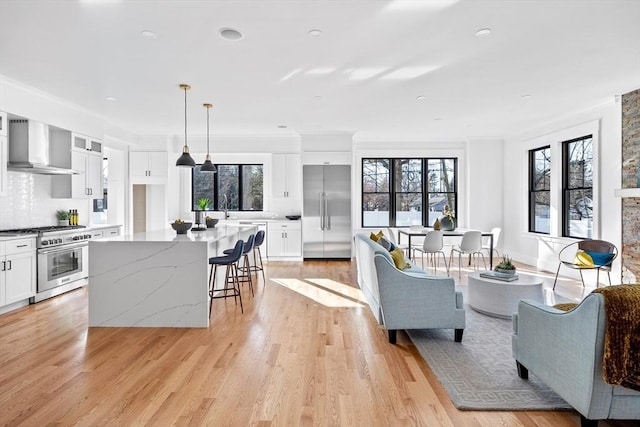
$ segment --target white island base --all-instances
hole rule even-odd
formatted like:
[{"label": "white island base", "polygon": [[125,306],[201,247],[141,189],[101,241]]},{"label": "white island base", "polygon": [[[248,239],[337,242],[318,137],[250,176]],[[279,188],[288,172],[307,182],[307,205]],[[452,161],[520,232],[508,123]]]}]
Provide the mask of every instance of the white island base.
[{"label": "white island base", "polygon": [[256,232],[256,226],[226,226],[195,232],[189,232],[185,235],[178,235],[171,229],[128,235],[90,242],[89,259],[89,327],[209,327],[208,258],[222,254],[223,250],[232,248],[238,239],[246,240],[249,235]]}]

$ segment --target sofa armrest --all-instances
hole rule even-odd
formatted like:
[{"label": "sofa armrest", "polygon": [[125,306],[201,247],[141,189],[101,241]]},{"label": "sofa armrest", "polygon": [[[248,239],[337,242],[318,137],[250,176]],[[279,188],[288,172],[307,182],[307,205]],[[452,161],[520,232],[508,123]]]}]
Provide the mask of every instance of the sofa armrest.
[{"label": "sofa armrest", "polygon": [[606,320],[602,295],[592,294],[573,310],[566,312],[558,310],[530,300],[520,300],[517,313],[513,316],[514,332],[512,338],[512,352],[515,359],[587,418],[595,419],[606,418],[611,399],[611,387],[602,381],[602,358]]}]

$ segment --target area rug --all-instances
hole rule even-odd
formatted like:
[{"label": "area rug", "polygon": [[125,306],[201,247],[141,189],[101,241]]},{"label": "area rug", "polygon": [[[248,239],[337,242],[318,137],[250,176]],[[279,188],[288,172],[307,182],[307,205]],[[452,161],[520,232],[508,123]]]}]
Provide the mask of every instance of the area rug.
[{"label": "area rug", "polygon": [[561,410],[572,409],[567,403],[529,372],[529,381],[518,378],[515,361],[512,356],[511,347],[512,324],[511,320],[495,318],[481,314],[466,306],[466,325],[462,343],[455,343],[453,339],[453,330],[412,330],[407,332],[420,353],[443,386],[456,407],[463,410]]}]

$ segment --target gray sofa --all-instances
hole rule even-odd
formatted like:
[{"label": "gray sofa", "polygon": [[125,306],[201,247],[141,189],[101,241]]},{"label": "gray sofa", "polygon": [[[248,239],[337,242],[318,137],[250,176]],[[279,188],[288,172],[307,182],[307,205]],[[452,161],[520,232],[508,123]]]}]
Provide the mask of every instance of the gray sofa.
[{"label": "gray sofa", "polygon": [[595,426],[598,419],[640,419],[640,392],[619,386],[611,385],[603,381],[602,368],[606,322],[604,298],[601,294],[593,293],[587,296],[576,308],[568,312],[558,310],[530,300],[520,300],[518,307],[518,311],[513,317],[512,353],[517,363],[518,375],[526,380],[530,371],[572,406],[581,414],[582,426]]},{"label": "gray sofa", "polygon": [[396,343],[396,330],[407,329],[431,329],[442,328],[455,330],[455,341],[461,342],[465,323],[465,314],[462,293],[455,291],[455,283],[452,278],[432,276],[411,263],[411,268],[404,270],[397,269],[388,251],[378,243],[371,240],[367,234],[359,233],[354,236],[356,252],[357,272],[358,283],[377,321],[387,329],[390,343]]}]

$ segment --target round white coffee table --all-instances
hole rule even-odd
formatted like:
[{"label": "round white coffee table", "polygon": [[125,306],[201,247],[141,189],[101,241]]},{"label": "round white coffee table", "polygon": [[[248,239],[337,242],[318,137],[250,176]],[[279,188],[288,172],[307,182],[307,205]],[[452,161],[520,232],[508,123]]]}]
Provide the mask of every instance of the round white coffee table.
[{"label": "round white coffee table", "polygon": [[543,288],[543,279],[525,274],[518,273],[518,279],[514,281],[510,282],[481,277],[480,272],[476,271],[469,274],[468,279],[468,304],[475,310],[482,313],[498,317],[511,318],[513,313],[517,311],[518,302],[522,299],[529,299],[544,303]]}]

